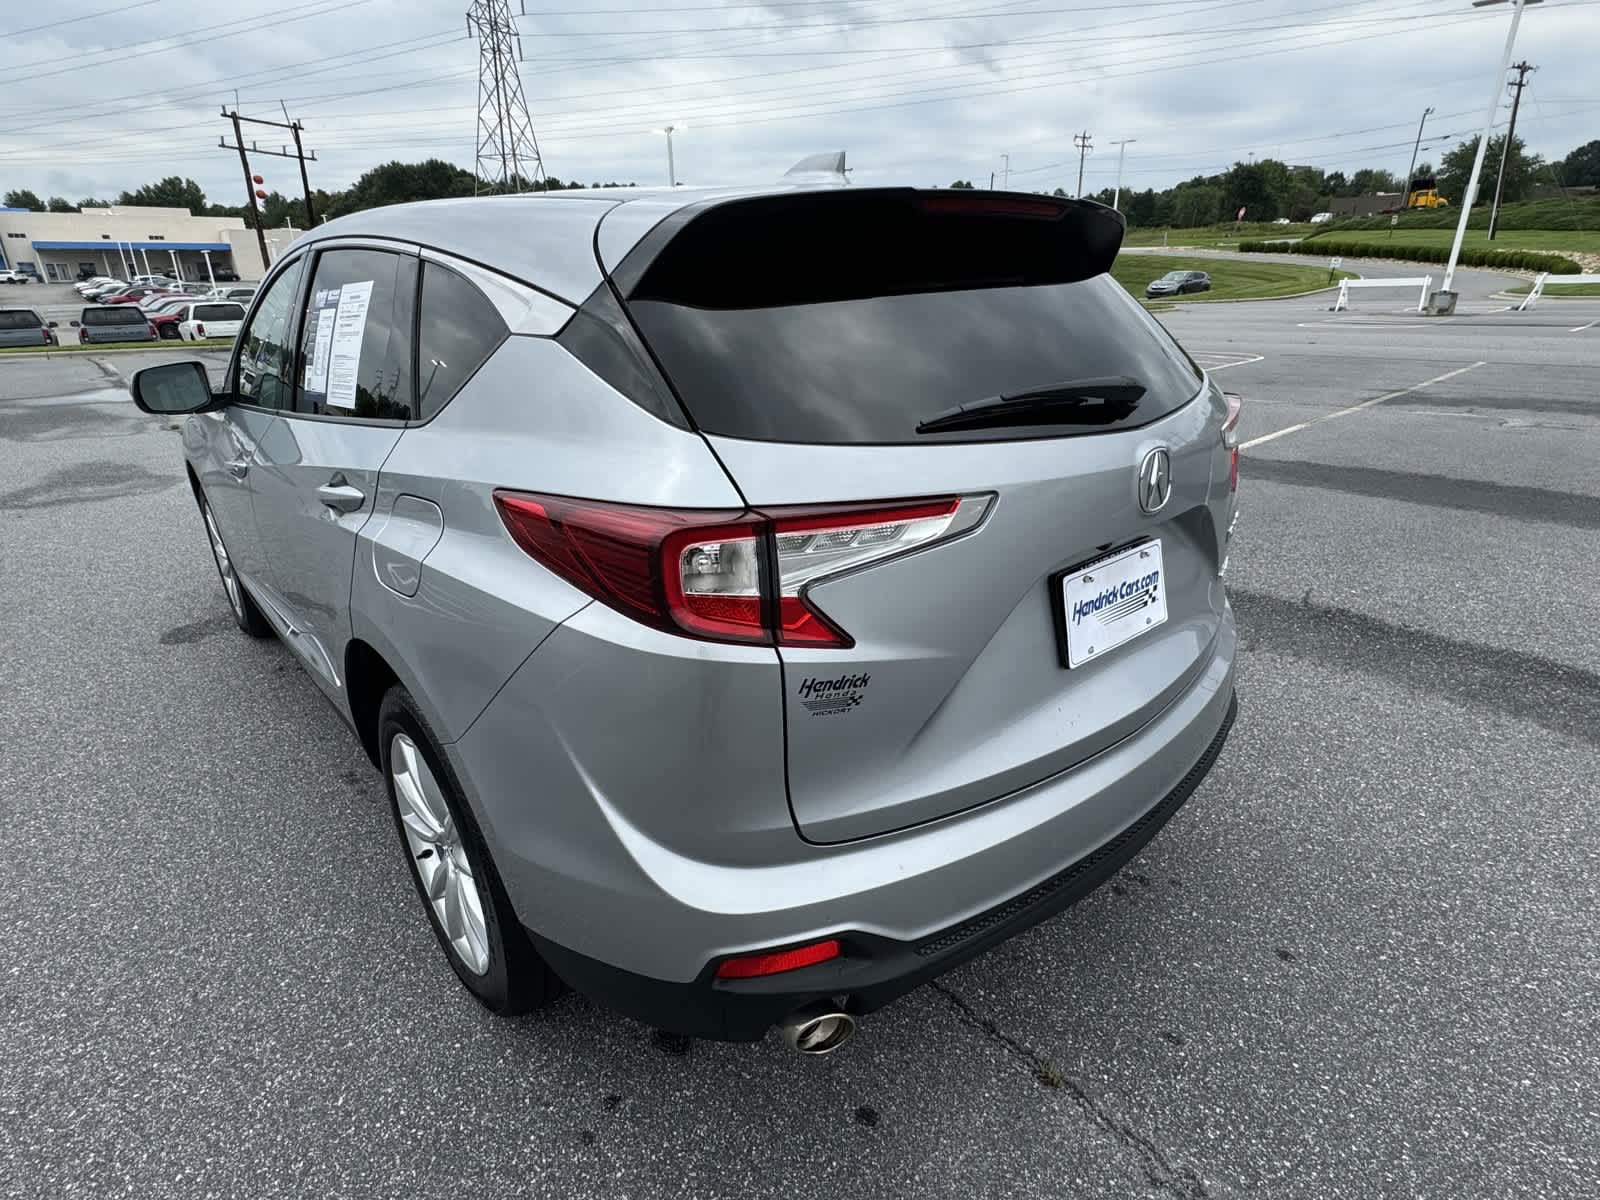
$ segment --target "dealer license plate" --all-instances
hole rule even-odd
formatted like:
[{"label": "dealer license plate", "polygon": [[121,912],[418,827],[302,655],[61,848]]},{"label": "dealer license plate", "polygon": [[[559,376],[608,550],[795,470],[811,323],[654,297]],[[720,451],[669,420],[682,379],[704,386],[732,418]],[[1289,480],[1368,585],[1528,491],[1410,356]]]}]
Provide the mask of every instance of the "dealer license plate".
[{"label": "dealer license plate", "polygon": [[1061,583],[1069,667],[1075,667],[1105,656],[1110,651],[1164,623],[1167,618],[1166,586],[1160,540],[1151,540],[1062,576]]}]

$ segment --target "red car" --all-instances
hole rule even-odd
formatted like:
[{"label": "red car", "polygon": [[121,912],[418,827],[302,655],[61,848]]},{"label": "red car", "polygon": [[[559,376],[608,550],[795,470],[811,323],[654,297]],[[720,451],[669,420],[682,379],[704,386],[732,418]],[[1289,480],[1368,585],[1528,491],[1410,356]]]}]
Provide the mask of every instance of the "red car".
[{"label": "red car", "polygon": [[96,303],[106,305],[128,303],[136,303],[152,294],[167,290],[157,286],[149,286],[145,285],[131,288],[98,301]]}]

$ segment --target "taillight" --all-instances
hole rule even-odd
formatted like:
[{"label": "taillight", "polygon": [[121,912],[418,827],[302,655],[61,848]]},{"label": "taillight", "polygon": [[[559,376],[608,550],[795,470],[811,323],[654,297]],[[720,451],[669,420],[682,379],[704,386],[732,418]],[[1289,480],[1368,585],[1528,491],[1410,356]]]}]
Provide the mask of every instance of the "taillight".
[{"label": "taillight", "polygon": [[812,603],[806,593],[812,584],[975,528],[988,508],[990,496],[980,495],[911,502],[819,508],[783,508],[757,512],[647,508],[568,498],[499,491],[494,498],[509,533],[523,550],[588,594],[646,625],[707,640],[847,649],[853,640]]},{"label": "taillight", "polygon": [[729,958],[718,964],[716,977],[726,979],[756,978],[794,970],[839,957],[842,951],[840,942],[834,938],[786,950]]},{"label": "taillight", "polygon": [[156,324],[152,322],[148,326],[151,337],[155,338],[159,338],[159,332]]},{"label": "taillight", "polygon": [[1226,417],[1222,428],[1223,444],[1230,452],[1230,469],[1229,489],[1232,493],[1238,489],[1238,425],[1243,400],[1238,394],[1224,393],[1227,406]]},{"label": "taillight", "polygon": [[206,337],[205,329],[203,323],[196,323],[196,333],[197,337],[202,339]]}]

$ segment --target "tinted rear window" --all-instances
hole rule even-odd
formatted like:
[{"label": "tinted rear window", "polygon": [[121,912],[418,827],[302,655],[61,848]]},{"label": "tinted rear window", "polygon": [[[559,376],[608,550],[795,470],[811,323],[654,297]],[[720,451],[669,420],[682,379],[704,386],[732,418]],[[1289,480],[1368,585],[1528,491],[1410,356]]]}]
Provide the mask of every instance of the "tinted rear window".
[{"label": "tinted rear window", "polygon": [[143,325],[147,323],[144,314],[134,305],[128,305],[86,309],[82,315],[81,324],[91,326]]},{"label": "tinted rear window", "polygon": [[[1027,197],[974,197],[968,210],[948,193],[856,192],[748,201],[710,210],[687,223],[630,285],[628,308],[696,423],[707,432],[755,440],[833,444],[921,443],[1062,436],[1141,426],[1168,414],[1197,395],[1201,376],[1165,331],[1105,272],[1120,243],[1121,223],[1109,210]],[[1086,406],[1067,423],[1046,422],[918,433],[918,426],[965,404],[1120,376],[1144,389],[1135,402]]]},{"label": "tinted rear window", "polygon": [[15,330],[40,328],[42,323],[36,314],[26,311],[5,311],[0,313],[0,329]]},{"label": "tinted rear window", "polygon": [[244,309],[238,304],[229,303],[225,304],[204,304],[195,306],[190,319],[201,321],[218,321],[222,322],[243,321]]}]

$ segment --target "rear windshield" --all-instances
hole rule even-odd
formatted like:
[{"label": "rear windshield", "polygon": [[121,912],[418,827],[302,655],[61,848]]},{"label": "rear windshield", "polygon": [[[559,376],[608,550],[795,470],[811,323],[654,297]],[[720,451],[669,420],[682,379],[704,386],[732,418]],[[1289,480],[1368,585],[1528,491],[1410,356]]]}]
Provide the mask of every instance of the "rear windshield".
[{"label": "rear windshield", "polygon": [[[1074,205],[1058,219],[1035,212],[919,210],[906,194],[863,214],[846,200],[811,211],[789,199],[786,212],[763,200],[735,222],[719,222],[716,208],[686,225],[641,275],[629,292],[628,308],[695,422],[709,433],[754,440],[824,444],[903,444],[1064,436],[1140,426],[1174,411],[1196,396],[1202,376],[1162,328],[1105,272],[1120,242],[1121,224],[1109,211]],[[1052,419],[997,422],[993,427],[917,428],[964,405],[1110,379],[1126,381],[1115,403],[1089,403]]]},{"label": "rear windshield", "polygon": [[84,326],[108,326],[146,324],[145,318],[142,312],[134,304],[84,309],[81,320]]},{"label": "rear windshield", "polygon": [[244,309],[239,304],[228,303],[224,304],[205,304],[195,306],[191,318],[198,321],[217,321],[221,322],[242,321],[244,316]]},{"label": "rear windshield", "polygon": [[40,328],[42,323],[37,315],[29,311],[0,311],[0,329],[10,330],[33,329]]}]

